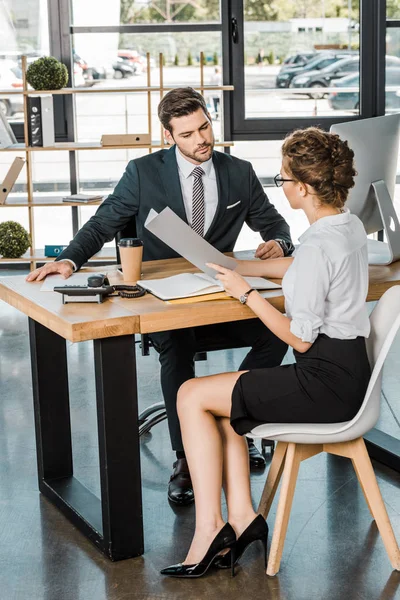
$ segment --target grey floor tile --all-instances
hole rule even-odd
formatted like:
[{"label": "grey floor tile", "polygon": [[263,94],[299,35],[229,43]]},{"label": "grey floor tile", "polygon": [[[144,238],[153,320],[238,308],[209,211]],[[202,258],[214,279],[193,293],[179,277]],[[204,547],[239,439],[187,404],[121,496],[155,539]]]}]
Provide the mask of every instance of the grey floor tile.
[{"label": "grey floor tile", "polygon": [[[234,580],[226,572],[213,572],[208,576],[195,581],[180,581],[163,578],[159,575],[160,568],[181,559],[190,541],[194,525],[194,507],[173,509],[166,500],[166,487],[174,457],[170,449],[166,422],[160,424],[141,441],[145,538],[145,554],[140,558],[113,563],[104,558],[37,490],[31,380],[26,318],[2,302],[0,306],[0,546],[0,598],[6,600],[213,600],[246,598],[280,600],[388,600],[400,598],[400,574],[392,572],[381,540],[373,523],[349,461],[336,457],[316,456],[301,466],[280,572],[276,578],[266,577],[263,570],[262,549],[255,544],[244,556]],[[68,344],[75,474],[92,492],[99,493],[98,460],[91,343]],[[392,410],[383,404],[382,428],[399,434],[396,418],[400,419],[398,369],[399,343],[397,340],[385,372],[384,391]],[[149,357],[138,357],[138,377],[141,408],[161,399],[157,357],[154,353]],[[394,529],[400,535],[400,475],[377,463],[376,472]],[[204,375],[237,368],[244,350],[211,353],[208,361],[197,363],[197,375]],[[262,491],[266,473],[252,473],[252,495],[256,506]],[[275,499],[268,521],[272,528],[276,511]]]}]

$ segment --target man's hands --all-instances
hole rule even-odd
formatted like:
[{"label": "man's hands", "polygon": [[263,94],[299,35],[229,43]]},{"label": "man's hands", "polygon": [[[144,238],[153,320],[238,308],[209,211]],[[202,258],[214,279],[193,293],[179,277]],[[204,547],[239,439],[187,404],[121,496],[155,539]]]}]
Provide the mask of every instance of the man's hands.
[{"label": "man's hands", "polygon": [[72,275],[73,271],[73,267],[71,263],[67,261],[50,262],[43,266],[33,271],[26,277],[26,281],[30,282],[35,280],[40,281],[44,279],[48,275],[57,273],[62,275],[66,279]]},{"label": "man's hands", "polygon": [[273,258],[280,258],[284,256],[284,253],[279,243],[274,240],[269,240],[271,241],[261,243],[258,247],[255,253],[255,257],[263,260]]},{"label": "man's hands", "polygon": [[249,289],[249,284],[245,281],[243,277],[236,272],[221,266],[217,265],[213,263],[207,263],[207,267],[208,266],[214,269],[218,272],[216,279],[220,280],[223,285],[226,292],[231,296],[237,299],[241,296],[245,294]]}]

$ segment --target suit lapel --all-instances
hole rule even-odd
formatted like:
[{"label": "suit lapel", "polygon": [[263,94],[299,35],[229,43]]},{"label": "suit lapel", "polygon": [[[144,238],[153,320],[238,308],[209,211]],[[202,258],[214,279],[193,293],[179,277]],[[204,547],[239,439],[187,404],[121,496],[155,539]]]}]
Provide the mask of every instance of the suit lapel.
[{"label": "suit lapel", "polygon": [[186,213],[182,193],[176,158],[176,150],[174,145],[164,154],[163,159],[158,168],[159,172],[164,188],[167,199],[167,205],[182,219],[187,223]]},{"label": "suit lapel", "polygon": [[204,238],[208,240],[211,236],[219,221],[222,217],[226,210],[226,208],[229,204],[230,195],[229,174],[227,166],[224,161],[222,161],[217,152],[213,152],[213,164],[215,169],[218,193],[218,203],[216,212],[213,220]]}]

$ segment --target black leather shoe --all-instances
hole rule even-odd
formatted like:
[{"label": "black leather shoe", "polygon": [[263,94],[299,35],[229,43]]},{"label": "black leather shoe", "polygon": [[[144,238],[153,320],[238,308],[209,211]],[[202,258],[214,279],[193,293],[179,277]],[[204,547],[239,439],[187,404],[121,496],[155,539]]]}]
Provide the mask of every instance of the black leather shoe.
[{"label": "black leather shoe", "polygon": [[[218,556],[221,551],[227,548],[233,548],[236,541],[236,536],[234,531],[230,524],[226,523],[216,536],[210,546],[203,559],[198,564],[184,565],[180,563],[172,565],[160,571],[161,574],[181,578],[193,578],[200,577],[205,574]],[[234,552],[229,552],[231,562],[232,576],[234,575],[234,564],[235,560]]]},{"label": "black leather shoe", "polygon": [[169,481],[168,490],[168,499],[175,504],[180,505],[186,505],[191,504],[194,500],[194,495],[189,471],[186,458],[182,458],[173,463],[174,469]]},{"label": "black leather shoe", "polygon": [[268,526],[262,515],[257,515],[257,516],[239,537],[233,549],[222,556],[217,557],[213,564],[218,568],[223,569],[232,568],[232,560],[235,565],[238,561],[248,546],[255,541],[259,540],[263,542],[265,568],[267,568],[267,548]]},{"label": "black leather shoe", "polygon": [[258,449],[255,445],[253,440],[247,438],[248,449],[249,451],[250,468],[257,469],[264,469],[266,465],[265,457],[260,453]]}]

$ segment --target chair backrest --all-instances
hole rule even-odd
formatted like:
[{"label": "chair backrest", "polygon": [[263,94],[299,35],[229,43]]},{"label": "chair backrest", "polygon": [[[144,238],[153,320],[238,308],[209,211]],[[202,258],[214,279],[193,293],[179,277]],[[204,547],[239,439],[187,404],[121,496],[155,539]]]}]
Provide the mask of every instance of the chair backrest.
[{"label": "chair backrest", "polygon": [[357,429],[358,436],[361,436],[372,428],[376,423],[379,417],[380,409],[383,366],[387,355],[396,334],[400,326],[400,286],[394,286],[383,294],[370,316],[371,330],[369,338],[367,340],[367,352],[372,371],[370,380],[366,394],[362,405],[356,416],[346,425]]},{"label": "chair backrest", "polygon": [[119,248],[118,244],[119,244],[120,239],[130,237],[135,238],[137,237],[136,218],[132,217],[128,224],[126,225],[124,229],[118,232],[115,237],[116,253],[116,258],[117,264],[121,264]]}]

